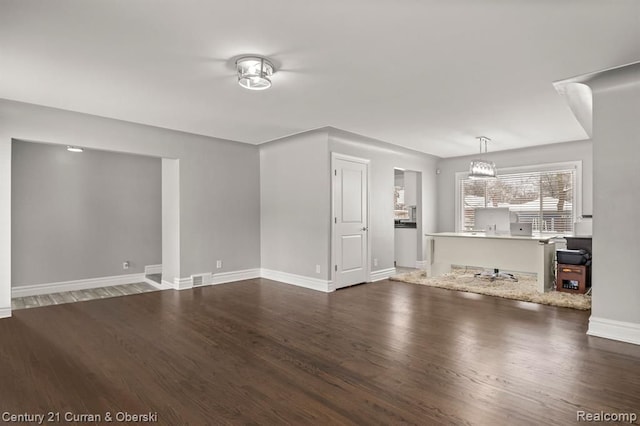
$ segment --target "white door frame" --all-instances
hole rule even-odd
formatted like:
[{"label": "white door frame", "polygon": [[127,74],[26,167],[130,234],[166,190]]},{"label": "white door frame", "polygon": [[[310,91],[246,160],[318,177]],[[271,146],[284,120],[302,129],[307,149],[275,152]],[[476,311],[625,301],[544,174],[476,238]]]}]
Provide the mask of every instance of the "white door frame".
[{"label": "white door frame", "polygon": [[366,240],[366,282],[371,282],[371,240],[370,236],[371,230],[370,214],[371,196],[371,173],[370,160],[362,158],[334,152],[331,152],[331,168],[330,172],[331,182],[331,215],[330,219],[331,229],[331,254],[330,277],[331,281],[329,285],[329,290],[332,291],[336,289],[336,257],[335,259],[337,239],[336,230],[334,219],[336,217],[335,204],[335,186],[334,182],[336,166],[336,160],[345,160],[360,163],[366,165],[367,190],[366,188],[367,198],[367,211],[366,218],[368,231],[365,236]]}]

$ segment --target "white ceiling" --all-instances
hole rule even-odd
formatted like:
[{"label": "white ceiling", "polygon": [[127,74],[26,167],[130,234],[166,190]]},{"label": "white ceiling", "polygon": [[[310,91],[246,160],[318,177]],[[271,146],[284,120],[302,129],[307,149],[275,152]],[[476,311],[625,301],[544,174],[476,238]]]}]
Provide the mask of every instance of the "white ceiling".
[{"label": "white ceiling", "polygon": [[[443,157],[472,154],[479,150],[474,136],[484,135],[493,139],[489,151],[582,139],[587,137],[562,97],[555,90],[551,82],[640,60],[640,0],[563,0],[325,0],[319,1],[265,0],[173,0],[0,0],[0,98],[5,98],[255,144],[291,134],[328,125]],[[249,53],[269,56],[278,68],[269,91],[251,92],[237,86],[233,63],[236,56]]]}]

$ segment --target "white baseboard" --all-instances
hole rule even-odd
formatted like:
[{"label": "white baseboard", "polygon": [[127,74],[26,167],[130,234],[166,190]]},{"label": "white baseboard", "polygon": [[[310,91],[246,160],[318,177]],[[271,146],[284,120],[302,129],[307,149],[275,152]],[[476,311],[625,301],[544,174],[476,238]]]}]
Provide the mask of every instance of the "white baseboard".
[{"label": "white baseboard", "polygon": [[426,260],[422,260],[424,261],[416,261],[416,266],[414,266],[418,269],[420,269],[424,270],[428,268],[429,262]]},{"label": "white baseboard", "polygon": [[0,307],[0,318],[8,318],[12,316],[12,311],[11,307],[3,307],[5,308]]},{"label": "white baseboard", "polygon": [[335,291],[330,281],[287,273],[279,271],[275,271],[262,268],[259,276],[263,278],[281,282],[323,292],[328,292]]},{"label": "white baseboard", "polygon": [[103,277],[79,280],[50,283],[22,286],[12,288],[12,297],[22,297],[46,294],[69,291],[81,290],[127,284],[144,282],[144,274],[129,274],[107,277]]},{"label": "white baseboard", "polygon": [[613,320],[595,317],[592,316],[589,321],[589,328],[587,332],[588,335],[599,337],[635,344],[640,345],[640,324]]},{"label": "white baseboard", "polygon": [[[168,282],[163,280],[163,285],[168,285],[177,290],[183,290],[193,288],[197,288],[211,285],[215,285],[234,282],[251,279],[260,278],[261,274],[261,270],[258,268],[252,269],[226,272],[216,274],[206,273],[195,274],[186,278],[175,278],[173,286]],[[195,287],[193,285],[193,276],[201,276],[203,279],[203,284]]]},{"label": "white baseboard", "polygon": [[394,267],[390,268],[374,271],[371,272],[371,282],[381,281],[382,280],[387,279],[396,274],[396,269],[397,268]]},{"label": "white baseboard", "polygon": [[193,288],[193,282],[191,277],[186,277],[188,278],[175,278],[172,287],[173,288],[177,290],[184,290]]},{"label": "white baseboard", "polygon": [[212,276],[212,280],[210,284],[214,285],[233,282],[251,279],[260,278],[261,276],[261,271],[258,267],[257,268],[244,270],[227,272],[215,274]]},{"label": "white baseboard", "polygon": [[146,275],[157,274],[161,274],[162,272],[162,264],[157,264],[159,265],[149,265],[145,266],[145,269],[144,274]]}]

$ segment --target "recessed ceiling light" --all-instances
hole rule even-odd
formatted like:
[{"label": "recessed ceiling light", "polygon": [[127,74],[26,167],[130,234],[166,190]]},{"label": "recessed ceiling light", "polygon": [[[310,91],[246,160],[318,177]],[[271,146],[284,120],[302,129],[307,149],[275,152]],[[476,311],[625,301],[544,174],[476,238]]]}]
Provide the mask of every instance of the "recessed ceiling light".
[{"label": "recessed ceiling light", "polygon": [[67,146],[67,150],[71,152],[79,152],[77,153],[83,152],[83,148],[74,146]]},{"label": "recessed ceiling light", "polygon": [[236,65],[239,85],[250,90],[264,90],[271,87],[271,77],[275,71],[272,63],[265,58],[257,56],[248,56],[239,58],[236,62]]}]

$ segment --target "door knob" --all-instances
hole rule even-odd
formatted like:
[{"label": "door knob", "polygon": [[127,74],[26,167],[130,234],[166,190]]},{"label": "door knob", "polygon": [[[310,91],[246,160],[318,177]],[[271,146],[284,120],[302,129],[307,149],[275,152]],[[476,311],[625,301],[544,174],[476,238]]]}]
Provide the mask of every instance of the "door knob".
[{"label": "door knob", "polygon": [[364,227],[360,230],[365,231],[369,230],[368,229],[368,227]]}]

